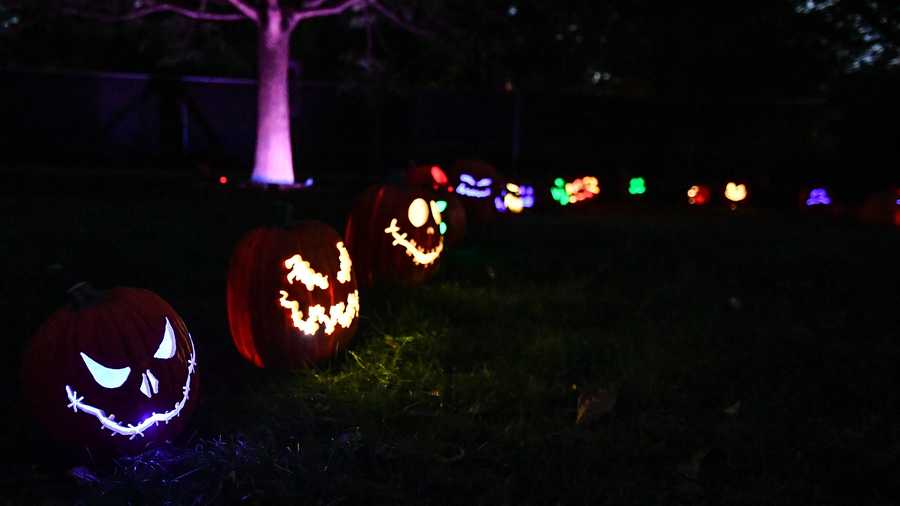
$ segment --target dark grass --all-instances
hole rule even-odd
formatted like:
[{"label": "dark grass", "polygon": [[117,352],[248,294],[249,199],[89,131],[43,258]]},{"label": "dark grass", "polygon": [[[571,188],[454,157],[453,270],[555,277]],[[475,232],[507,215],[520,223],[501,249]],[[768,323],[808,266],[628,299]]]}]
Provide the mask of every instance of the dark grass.
[{"label": "dark grass", "polygon": [[[224,305],[225,272],[231,248],[242,233],[270,216],[271,201],[279,196],[296,202],[300,217],[315,217],[341,228],[351,197],[321,190],[286,195],[233,193],[165,184],[130,187],[110,185],[69,194],[60,187],[3,195],[4,311],[10,327],[4,382],[8,404],[0,438],[6,455],[0,486],[6,503],[355,504],[900,504],[900,346],[898,336],[900,235],[896,230],[792,212],[595,208],[579,213],[548,212],[476,228],[462,247],[448,254],[436,279],[421,288],[381,288],[364,293],[361,329],[350,349],[314,370],[290,372],[258,370],[241,360],[230,342]],[[150,288],[171,302],[189,324],[198,347],[203,397],[188,429],[180,439],[136,457],[112,459],[54,445],[24,414],[19,392],[20,353],[28,337],[61,300],[44,268],[57,260],[88,273],[98,286],[127,285]],[[618,397],[613,413],[586,427],[575,423],[578,394],[605,387]],[[740,402],[735,415],[724,411]]]}]

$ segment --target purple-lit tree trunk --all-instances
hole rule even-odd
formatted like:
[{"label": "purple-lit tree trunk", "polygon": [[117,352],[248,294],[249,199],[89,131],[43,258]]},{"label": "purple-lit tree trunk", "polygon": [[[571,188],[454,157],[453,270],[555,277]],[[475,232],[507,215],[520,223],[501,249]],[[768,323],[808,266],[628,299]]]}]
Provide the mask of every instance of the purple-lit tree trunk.
[{"label": "purple-lit tree trunk", "polygon": [[[425,34],[382,5],[382,0],[195,0],[195,8],[184,6],[189,1],[171,1],[146,0],[125,3],[136,6],[131,11],[124,13],[115,12],[119,2],[113,1],[102,2],[94,0],[63,0],[67,2],[65,11],[70,14],[96,19],[115,21],[133,20],[157,13],[172,13],[196,20],[209,21],[226,21],[251,20],[258,25],[258,65],[257,132],[254,165],[251,180],[255,183],[289,185],[295,182],[292,155],[288,85],[288,68],[291,33],[299,23],[313,18],[339,15],[350,10],[372,9],[406,29],[421,34]],[[215,6],[220,10],[226,7],[231,12],[213,12],[208,6]],[[97,8],[112,9],[112,13]]]},{"label": "purple-lit tree trunk", "polygon": [[260,183],[291,184],[295,181],[293,167],[290,128],[290,110],[288,92],[289,85],[288,78],[289,45],[291,32],[284,19],[280,8],[271,0],[269,8],[260,12],[259,21],[257,124],[257,134],[252,181]]}]

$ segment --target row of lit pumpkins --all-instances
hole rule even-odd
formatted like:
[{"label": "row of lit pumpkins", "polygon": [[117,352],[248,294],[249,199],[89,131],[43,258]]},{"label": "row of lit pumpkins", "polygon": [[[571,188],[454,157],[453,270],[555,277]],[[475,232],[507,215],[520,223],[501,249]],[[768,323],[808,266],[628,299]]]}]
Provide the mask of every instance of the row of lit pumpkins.
[{"label": "row of lit pumpkins", "polygon": [[[346,347],[356,330],[360,308],[359,287],[382,281],[418,284],[434,272],[444,247],[441,210],[431,191],[380,185],[366,190],[351,212],[343,238],[330,226],[314,221],[253,229],[239,241],[231,258],[227,282],[227,312],[233,341],[241,355],[259,367],[302,367],[323,359]],[[136,451],[150,441],[170,439],[182,429],[198,398],[198,374],[203,361],[182,318],[161,298],[148,290],[122,287],[99,291],[84,282],[69,288],[70,302],[50,316],[30,341],[23,362],[25,396],[42,425],[58,440],[101,450]]]},{"label": "row of lit pumpkins", "polygon": [[[449,175],[438,165],[423,165],[410,168],[406,179],[412,185],[431,185],[435,190],[453,193],[467,200],[476,200],[486,202],[485,208],[492,208],[501,213],[509,212],[517,214],[535,206],[535,188],[527,184],[508,181],[500,182],[496,169],[488,163],[475,160],[460,160],[453,164]],[[584,176],[568,180],[559,177],[554,179],[549,189],[549,197],[561,206],[576,204],[592,199],[601,193],[600,180],[594,176]],[[746,201],[749,196],[749,185],[744,182],[729,181],[721,189],[721,194],[732,208]],[[806,207],[826,207],[833,204],[828,188],[820,186],[807,189],[801,200]],[[686,203],[696,206],[708,205],[712,200],[713,191],[709,185],[698,184],[685,188]],[[641,196],[647,192],[647,181],[642,177],[633,177],[628,180],[627,192],[633,196]],[[895,223],[900,226],[900,189],[894,189],[888,207]],[[877,200],[880,195],[870,200]],[[469,206],[470,213],[473,208]]]}]

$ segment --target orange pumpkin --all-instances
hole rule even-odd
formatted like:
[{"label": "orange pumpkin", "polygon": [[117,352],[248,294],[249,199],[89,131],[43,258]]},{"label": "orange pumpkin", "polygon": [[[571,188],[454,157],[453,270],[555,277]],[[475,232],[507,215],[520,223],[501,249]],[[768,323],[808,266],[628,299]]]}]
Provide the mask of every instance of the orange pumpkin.
[{"label": "orange pumpkin", "polygon": [[243,237],[236,247],[231,259],[227,283],[227,306],[229,325],[234,343],[242,356],[259,367],[295,368],[308,366],[331,356],[338,350],[346,347],[356,332],[360,303],[351,255],[336,231],[327,225],[312,220],[287,227],[267,227],[253,230]]},{"label": "orange pumpkin", "polygon": [[172,439],[182,430],[198,399],[197,355],[193,340],[180,316],[161,298],[148,290],[120,287],[97,292],[84,282],[69,289],[73,301],[51,315],[32,338],[23,360],[23,384],[26,396],[36,417],[56,439],[75,445],[106,451],[134,452],[143,449],[148,442]]},{"label": "orange pumpkin", "polygon": [[345,231],[345,239],[351,254],[355,260],[361,286],[370,286],[378,282],[414,284],[423,282],[435,272],[444,246],[444,240],[440,233],[442,215],[432,193],[426,190],[402,188],[388,185],[379,185],[368,188],[358,200],[348,219]]}]

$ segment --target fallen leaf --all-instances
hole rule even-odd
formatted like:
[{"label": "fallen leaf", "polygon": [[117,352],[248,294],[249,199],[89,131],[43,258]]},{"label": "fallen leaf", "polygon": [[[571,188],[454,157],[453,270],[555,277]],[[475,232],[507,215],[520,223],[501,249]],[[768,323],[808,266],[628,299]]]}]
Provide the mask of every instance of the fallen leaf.
[{"label": "fallen leaf", "polygon": [[68,475],[83,483],[95,483],[99,482],[99,481],[95,474],[90,470],[86,467],[82,466],[78,466],[71,469],[67,472]]},{"label": "fallen leaf", "polygon": [[588,425],[611,413],[615,406],[616,400],[616,396],[605,389],[601,389],[590,392],[584,392],[579,395],[577,409],[576,424],[581,425]]},{"label": "fallen leaf", "polygon": [[737,415],[740,410],[741,406],[741,401],[738,401],[733,404],[725,408],[724,408],[723,412],[728,415],[733,416]]},{"label": "fallen leaf", "polygon": [[678,472],[683,476],[694,481],[698,478],[702,464],[704,459],[711,450],[707,448],[703,448],[693,453],[689,459],[683,462],[678,465]]}]

